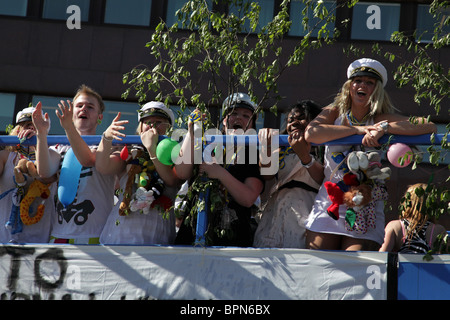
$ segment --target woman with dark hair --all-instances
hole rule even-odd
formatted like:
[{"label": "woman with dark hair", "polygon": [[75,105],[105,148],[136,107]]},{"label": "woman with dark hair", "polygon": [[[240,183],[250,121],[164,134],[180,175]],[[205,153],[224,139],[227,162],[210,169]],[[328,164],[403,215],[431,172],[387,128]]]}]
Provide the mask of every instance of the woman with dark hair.
[{"label": "woman with dark hair", "polygon": [[[275,182],[270,190],[267,202],[263,204],[261,212],[262,216],[255,234],[254,247],[305,248],[305,221],[309,214],[319,187],[323,179],[323,167],[311,153],[311,144],[304,139],[304,132],[308,124],[321,112],[321,108],[312,101],[306,100],[291,107],[287,116],[285,128],[282,133],[288,134],[289,146],[282,147],[278,150],[279,154],[278,171],[275,178]],[[272,138],[273,133],[272,129],[261,129],[259,135],[260,143],[269,147],[272,143],[264,143]]]}]

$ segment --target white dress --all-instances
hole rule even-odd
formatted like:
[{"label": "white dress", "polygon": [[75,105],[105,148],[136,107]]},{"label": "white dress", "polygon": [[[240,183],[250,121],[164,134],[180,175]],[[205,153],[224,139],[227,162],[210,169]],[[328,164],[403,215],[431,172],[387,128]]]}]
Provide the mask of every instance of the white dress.
[{"label": "white dress", "polygon": [[[327,210],[331,203],[326,189],[322,183],[317,196],[313,208],[307,220],[306,227],[309,230],[320,233],[327,233],[341,235],[350,237],[375,241],[381,245],[384,240],[384,229],[385,225],[384,206],[384,201],[380,200],[375,203],[375,208],[376,217],[375,228],[369,228],[367,232],[363,234],[347,230],[345,222],[345,218],[347,206],[343,205],[339,205],[339,219],[335,220],[328,215]],[[333,171],[338,164],[330,157],[333,152],[342,152],[347,155],[352,146],[332,145],[326,145],[325,149],[324,166],[325,181],[337,182],[341,180],[344,173],[340,170]],[[336,118],[335,124],[338,125],[342,123],[343,117]],[[359,146],[354,146],[356,151],[361,149]],[[373,124],[369,121],[367,125]],[[365,151],[369,151],[367,147]],[[369,150],[374,151],[374,148]]]},{"label": "white dress", "polygon": [[[294,248],[305,248],[305,224],[317,193],[311,190],[321,187],[311,177],[294,152],[284,157],[285,165],[279,169],[277,182],[271,188],[268,199],[262,210],[262,216],[255,234],[254,241],[254,247],[261,247]],[[280,188],[287,183],[293,181],[302,182],[297,183],[297,187],[287,188]],[[304,189],[309,187],[313,188],[310,190]],[[305,184],[305,188],[299,186]]]},{"label": "white dress", "polygon": [[[176,234],[176,229],[175,216],[172,210],[168,216],[164,217],[156,207],[150,210],[147,214],[137,212],[132,212],[128,215],[124,216],[119,215],[119,206],[123,198],[123,191],[119,195],[117,204],[112,209],[101,235],[100,240],[100,244],[111,245],[125,244],[130,245],[154,245],[152,244],[168,245],[173,244]],[[177,189],[165,186],[163,194],[172,200],[175,198]],[[120,180],[120,189],[124,189],[128,178],[128,174],[124,174]]]}]

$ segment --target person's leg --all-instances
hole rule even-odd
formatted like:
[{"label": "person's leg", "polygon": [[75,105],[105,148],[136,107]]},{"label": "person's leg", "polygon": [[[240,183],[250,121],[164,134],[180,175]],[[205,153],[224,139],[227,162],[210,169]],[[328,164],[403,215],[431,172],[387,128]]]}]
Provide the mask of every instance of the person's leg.
[{"label": "person's leg", "polygon": [[323,233],[314,232],[307,230],[306,235],[305,244],[307,249],[324,250],[339,250],[341,247],[341,240],[342,236],[338,235]]},{"label": "person's leg", "polygon": [[342,245],[341,249],[343,250],[350,251],[378,251],[380,245],[374,241],[370,240],[363,239],[359,239],[348,237],[343,237],[342,241]]},{"label": "person's leg", "polygon": [[342,250],[349,251],[359,251],[363,250],[365,240],[364,239],[360,239],[348,237],[344,236],[342,240],[342,245],[340,249]]}]

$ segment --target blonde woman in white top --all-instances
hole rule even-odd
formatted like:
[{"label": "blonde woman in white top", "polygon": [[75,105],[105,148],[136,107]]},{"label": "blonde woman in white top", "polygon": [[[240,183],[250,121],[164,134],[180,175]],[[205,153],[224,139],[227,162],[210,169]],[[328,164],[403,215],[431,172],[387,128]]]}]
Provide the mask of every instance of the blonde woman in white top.
[{"label": "blonde woman in white top", "polygon": [[[362,58],[350,64],[347,71],[348,80],[344,84],[332,104],[324,108],[322,112],[311,122],[306,130],[305,137],[308,142],[321,144],[329,141],[354,135],[362,135],[362,147],[367,151],[380,146],[379,140],[384,134],[405,135],[418,135],[436,132],[436,126],[424,118],[419,118],[418,124],[411,123],[408,117],[394,113],[394,109],[384,88],[388,80],[387,71],[381,63],[375,60],[367,58]],[[322,184],[307,223],[307,230],[306,247],[314,249],[343,250],[378,250],[384,239],[384,205],[381,200],[376,203],[376,228],[368,230],[366,234],[359,234],[347,230],[345,226],[345,206],[339,206],[340,214],[338,220],[335,220],[328,215],[327,208],[331,203],[323,184]],[[332,152],[348,152],[351,146],[326,146],[324,164],[325,181],[335,182],[342,178],[342,171],[337,169],[337,174],[330,177],[337,165],[331,158]],[[362,149],[357,145],[355,149]]]}]

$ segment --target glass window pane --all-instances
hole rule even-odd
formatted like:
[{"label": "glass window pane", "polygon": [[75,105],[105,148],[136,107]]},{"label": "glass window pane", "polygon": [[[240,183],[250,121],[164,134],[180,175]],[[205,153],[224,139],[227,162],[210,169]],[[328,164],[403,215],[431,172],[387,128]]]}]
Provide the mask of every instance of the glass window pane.
[{"label": "glass window pane", "polygon": [[28,1],[26,0],[0,0],[0,15],[24,16],[26,16],[27,12],[27,5]]},{"label": "glass window pane", "polygon": [[16,96],[15,94],[4,93],[0,93],[0,132],[5,132],[8,125],[12,125],[15,121],[15,116],[14,111]]},{"label": "glass window pane", "polygon": [[[274,0],[257,0],[252,2],[258,3],[261,8],[258,27],[257,26],[256,32],[259,32],[261,27],[262,27],[266,25],[271,21],[272,21],[274,14]],[[243,13],[240,12],[237,7],[231,4],[229,8],[229,13],[234,15],[238,17],[242,17]],[[247,19],[243,27],[244,29],[243,31],[248,30],[246,31],[250,30],[250,23]]]},{"label": "glass window pane", "polygon": [[[325,21],[320,21],[320,18],[314,17],[313,10],[316,6],[315,2],[307,11],[308,25],[308,29],[305,29],[302,24],[304,16],[302,13],[306,6],[302,0],[295,0],[291,2],[290,13],[292,25],[288,35],[297,36],[305,36],[310,30],[314,30],[311,35],[316,38],[320,29],[324,24],[325,26]],[[337,7],[335,1],[324,1],[323,4],[329,13],[336,14],[332,11]],[[334,29],[335,23],[334,21],[327,24],[327,29],[330,33],[331,37],[334,33]]]},{"label": "glass window pane", "polygon": [[[416,37],[417,41],[420,37],[422,42],[431,42],[434,32],[435,24],[440,22],[435,19],[429,11],[430,7],[429,5],[418,5],[417,20],[417,33]],[[450,26],[448,25],[443,28],[442,33],[446,34],[450,33]]]},{"label": "glass window pane", "polygon": [[354,6],[353,11],[351,37],[352,39],[371,40],[377,40],[386,41],[390,40],[391,35],[394,31],[398,31],[400,16],[400,4],[389,3],[371,3],[358,3]]},{"label": "glass window pane", "polygon": [[[168,0],[167,6],[166,21],[166,25],[170,27],[174,24],[178,22],[178,28],[182,28],[182,23],[178,21],[178,17],[176,16],[176,12],[183,7],[183,5],[188,1],[186,0]],[[212,10],[212,1],[214,0],[206,0],[209,10]]]},{"label": "glass window pane", "polygon": [[97,134],[100,135],[108,128],[113,120],[117,115],[118,112],[121,112],[121,116],[120,120],[128,120],[129,122],[125,126],[125,130],[121,131],[127,135],[136,135],[136,130],[138,126],[138,111],[140,107],[138,103],[117,101],[116,101],[104,101],[105,106],[105,110],[103,114],[103,118],[101,124],[97,126]]},{"label": "glass window pane", "polygon": [[105,17],[104,22],[106,23],[121,24],[132,25],[149,26],[150,22],[151,7],[152,1],[150,0],[107,0],[106,2]]},{"label": "glass window pane", "polygon": [[80,9],[81,17],[81,21],[88,21],[89,17],[90,0],[45,0],[43,8],[43,18],[50,19],[65,20],[73,13],[67,13],[67,8],[72,5],[77,5]]}]

